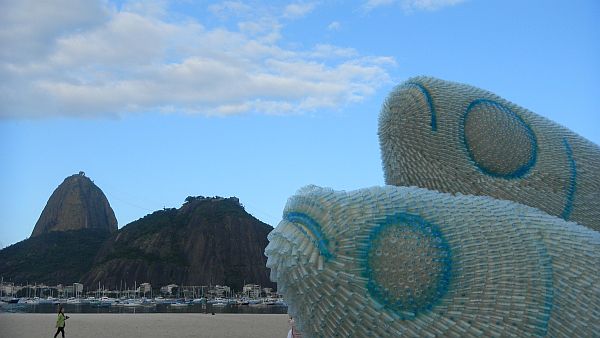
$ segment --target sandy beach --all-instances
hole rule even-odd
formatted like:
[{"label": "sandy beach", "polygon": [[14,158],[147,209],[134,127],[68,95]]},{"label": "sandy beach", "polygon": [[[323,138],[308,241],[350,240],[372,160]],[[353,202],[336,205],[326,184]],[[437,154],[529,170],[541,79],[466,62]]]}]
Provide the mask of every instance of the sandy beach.
[{"label": "sandy beach", "polygon": [[[146,338],[163,337],[272,337],[286,337],[288,329],[287,315],[275,314],[218,314],[214,315],[206,314],[167,314],[163,313],[149,314],[67,314],[70,318],[67,322],[65,330],[67,338],[92,337],[142,337]],[[55,332],[56,314],[14,314],[0,313],[0,337],[14,338],[21,337],[33,338],[42,337],[52,337]]]}]

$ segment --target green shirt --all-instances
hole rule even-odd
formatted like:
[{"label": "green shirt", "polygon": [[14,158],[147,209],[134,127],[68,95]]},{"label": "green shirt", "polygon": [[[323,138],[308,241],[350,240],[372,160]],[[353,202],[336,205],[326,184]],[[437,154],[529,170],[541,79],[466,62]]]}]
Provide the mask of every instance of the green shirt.
[{"label": "green shirt", "polygon": [[65,315],[63,313],[59,313],[56,325],[57,328],[64,327],[65,325]]}]

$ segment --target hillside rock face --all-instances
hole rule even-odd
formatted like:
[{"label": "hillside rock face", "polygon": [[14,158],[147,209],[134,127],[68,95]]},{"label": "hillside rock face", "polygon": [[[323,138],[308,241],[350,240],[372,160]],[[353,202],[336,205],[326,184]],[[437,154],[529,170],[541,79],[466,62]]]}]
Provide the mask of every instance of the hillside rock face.
[{"label": "hillside rock face", "polygon": [[95,285],[99,282],[107,288],[118,288],[126,282],[131,285],[135,282],[149,282],[158,286],[172,283],[180,285],[227,285],[239,290],[244,283],[253,283],[268,287],[275,287],[269,278],[264,249],[268,243],[267,235],[273,228],[247,213],[236,198],[222,198],[188,197],[184,205],[178,209],[166,209],[155,212],[127,225],[111,236],[104,244],[96,257],[92,268],[82,279],[85,285]]},{"label": "hillside rock face", "polygon": [[80,173],[66,178],[57,188],[50,197],[37,222],[32,233],[32,237],[47,233],[54,231],[62,231],[88,229],[102,229],[108,232],[115,232],[117,229],[117,221],[114,213],[104,193],[87,177],[82,173]]}]

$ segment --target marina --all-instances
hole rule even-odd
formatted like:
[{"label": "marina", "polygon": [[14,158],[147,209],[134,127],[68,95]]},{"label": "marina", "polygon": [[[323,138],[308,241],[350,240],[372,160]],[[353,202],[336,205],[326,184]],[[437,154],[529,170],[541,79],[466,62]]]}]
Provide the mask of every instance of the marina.
[{"label": "marina", "polygon": [[238,294],[227,286],[216,285],[206,286],[183,286],[172,284],[153,289],[150,283],[134,283],[132,290],[126,288],[115,290],[110,290],[98,285],[97,289],[84,289],[83,284],[75,283],[68,285],[49,286],[40,284],[17,285],[3,281],[0,285],[0,312],[17,313],[55,313],[58,306],[62,305],[67,313],[214,313],[287,314],[287,305],[282,297],[270,288],[263,288],[256,284],[245,284]]},{"label": "marina", "polygon": [[287,314],[287,304],[280,298],[247,299],[243,298],[216,298],[212,299],[200,298],[192,299],[155,297],[157,298],[115,298],[103,297],[98,299],[94,297],[61,299],[57,298],[5,298],[0,303],[0,312],[9,313],[55,313],[58,306],[62,305],[67,313],[226,313],[249,314]]}]

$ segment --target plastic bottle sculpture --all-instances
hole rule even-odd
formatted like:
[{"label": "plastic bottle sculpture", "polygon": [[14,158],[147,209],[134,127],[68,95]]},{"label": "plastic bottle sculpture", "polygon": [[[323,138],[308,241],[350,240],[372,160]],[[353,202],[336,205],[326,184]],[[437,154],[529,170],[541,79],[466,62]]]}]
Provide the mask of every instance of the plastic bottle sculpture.
[{"label": "plastic bottle sculpture", "polygon": [[302,189],[288,201],[281,223],[269,236],[270,242],[265,251],[272,278],[286,299],[299,328],[307,337],[476,336],[598,336],[600,332],[600,232],[600,151],[597,146],[553,123],[483,90],[468,86],[429,78],[413,78],[394,90],[382,108],[379,132],[386,183],[396,185],[345,192],[311,186]]},{"label": "plastic bottle sculpture", "polygon": [[600,231],[600,147],[553,122],[484,90],[470,86],[432,78],[418,77],[409,80],[395,89],[384,103],[379,122],[379,136],[386,184],[401,186],[416,186],[444,192],[491,196],[500,199],[511,200],[537,208],[548,213]]},{"label": "plastic bottle sculpture", "polygon": [[312,187],[305,188],[288,201],[281,224],[269,235],[270,242],[266,249],[271,276],[289,304],[289,312],[297,321],[300,331],[308,337],[353,337],[543,336],[590,337],[600,333],[600,233],[577,224],[563,220],[522,204],[485,197],[446,194],[420,188],[387,186],[348,192]]}]

